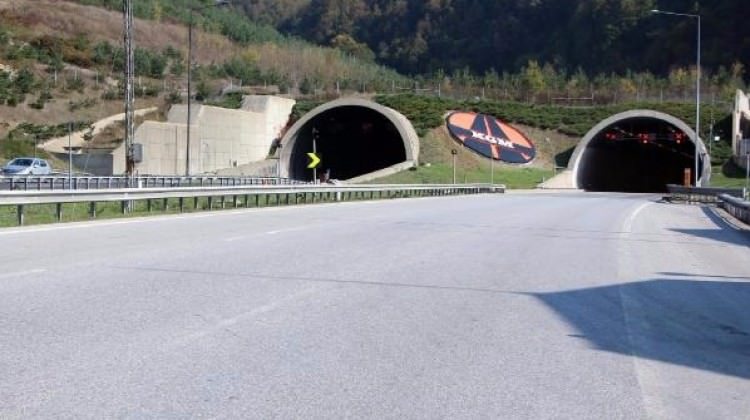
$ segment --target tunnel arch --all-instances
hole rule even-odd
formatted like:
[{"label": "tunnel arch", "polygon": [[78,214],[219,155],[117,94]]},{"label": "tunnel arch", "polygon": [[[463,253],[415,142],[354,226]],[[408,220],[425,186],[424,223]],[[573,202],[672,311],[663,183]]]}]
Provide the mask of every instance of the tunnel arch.
[{"label": "tunnel arch", "polygon": [[[568,167],[572,172],[573,188],[596,191],[647,192],[660,192],[666,189],[666,183],[682,184],[684,168],[694,169],[694,153],[697,146],[699,153],[699,181],[704,184],[710,177],[710,159],[707,158],[706,147],[693,129],[683,121],[666,113],[650,110],[631,110],[611,116],[594,126],[583,138],[574,151]],[[618,131],[626,132],[633,136],[636,130],[646,136],[641,145],[638,138],[624,138],[625,141],[606,136]],[[664,133],[683,133],[685,139],[683,143],[663,138]],[[627,132],[629,126],[633,131]]]},{"label": "tunnel arch", "polygon": [[312,151],[312,139],[316,138],[317,151],[322,155],[321,172],[330,169],[331,178],[344,180],[356,178],[361,181],[370,174],[383,173],[391,168],[403,168],[417,165],[419,151],[419,139],[412,125],[406,117],[394,110],[371,101],[359,98],[342,98],[321,105],[308,112],[289,129],[281,140],[281,176],[299,180],[312,180],[311,170],[306,169],[308,151]]}]

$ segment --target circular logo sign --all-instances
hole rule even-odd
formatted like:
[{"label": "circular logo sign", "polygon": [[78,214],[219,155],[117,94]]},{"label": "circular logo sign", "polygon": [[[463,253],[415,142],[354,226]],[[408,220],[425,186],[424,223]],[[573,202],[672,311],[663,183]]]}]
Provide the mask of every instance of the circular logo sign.
[{"label": "circular logo sign", "polygon": [[536,149],[532,142],[520,131],[508,125],[489,115],[466,112],[454,112],[448,117],[447,124],[448,129],[452,136],[466,147],[489,158],[515,164],[521,164],[530,163],[536,157]]}]

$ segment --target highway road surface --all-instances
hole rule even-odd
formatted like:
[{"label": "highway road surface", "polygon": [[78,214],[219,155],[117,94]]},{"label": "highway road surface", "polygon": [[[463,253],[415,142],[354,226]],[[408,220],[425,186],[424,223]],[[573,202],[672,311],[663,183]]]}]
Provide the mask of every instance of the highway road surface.
[{"label": "highway road surface", "polygon": [[731,228],[711,211],[700,207],[659,203],[655,195],[571,194],[484,195],[234,211],[0,230],[0,418],[83,418],[424,419],[750,419],[750,263],[748,234]]}]

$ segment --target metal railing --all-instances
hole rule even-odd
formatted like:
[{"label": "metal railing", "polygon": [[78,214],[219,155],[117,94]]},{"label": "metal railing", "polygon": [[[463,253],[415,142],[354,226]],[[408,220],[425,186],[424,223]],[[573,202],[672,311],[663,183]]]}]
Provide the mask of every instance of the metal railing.
[{"label": "metal railing", "polygon": [[699,187],[701,188],[679,186],[681,185],[668,185],[669,199],[671,201],[683,201],[687,203],[715,204],[719,202],[719,196],[723,194],[735,197],[743,197],[744,192],[743,189],[727,188]]},{"label": "metal railing", "polygon": [[120,202],[120,211],[124,214],[131,212],[136,201],[145,201],[147,212],[152,212],[154,201],[160,201],[162,210],[168,209],[170,199],[177,200],[177,209],[181,212],[186,210],[186,200],[192,199],[192,210],[198,209],[199,199],[207,199],[207,209],[213,209],[217,198],[222,209],[227,205],[227,197],[231,197],[231,206],[235,208],[277,205],[290,205],[323,202],[334,202],[399,198],[446,196],[492,193],[505,193],[505,187],[501,185],[482,184],[414,185],[306,185],[256,185],[213,187],[181,187],[163,188],[67,190],[57,191],[13,191],[0,193],[0,206],[15,206],[17,225],[25,225],[25,211],[28,206],[54,205],[55,220],[59,222],[63,220],[63,204],[72,203],[88,203],[88,218],[96,218],[98,203]]},{"label": "metal railing", "polygon": [[30,175],[28,176],[0,176],[0,190],[21,190],[25,191],[34,190],[58,190],[144,188],[168,188],[196,186],[200,187],[262,185],[294,185],[306,183],[286,178],[270,177],[239,177],[197,176],[188,177],[178,176],[139,176],[135,177],[119,176],[77,176],[69,177],[65,175]]},{"label": "metal railing", "polygon": [[734,217],[746,223],[750,224],[750,202],[744,200],[740,198],[726,194],[720,194],[718,198],[719,200],[719,206],[725,210]]}]

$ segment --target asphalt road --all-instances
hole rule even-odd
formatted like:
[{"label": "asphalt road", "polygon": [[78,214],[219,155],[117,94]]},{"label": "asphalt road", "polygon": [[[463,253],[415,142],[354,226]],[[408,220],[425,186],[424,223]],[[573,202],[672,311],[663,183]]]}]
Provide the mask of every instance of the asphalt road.
[{"label": "asphalt road", "polygon": [[0,418],[208,418],[545,419],[726,419],[750,418],[750,270],[747,234],[733,230],[714,214],[699,207],[662,204],[653,195],[511,194],[265,209],[40,227],[0,231]]}]

